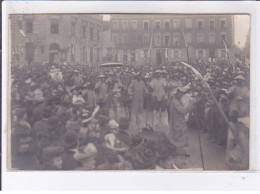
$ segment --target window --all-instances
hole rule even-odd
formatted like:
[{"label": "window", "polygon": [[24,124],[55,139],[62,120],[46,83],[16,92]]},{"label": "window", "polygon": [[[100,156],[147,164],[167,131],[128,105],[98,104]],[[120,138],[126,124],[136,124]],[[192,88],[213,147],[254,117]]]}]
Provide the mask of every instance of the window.
[{"label": "window", "polygon": [[85,63],[86,59],[86,46],[83,46],[82,49],[82,61],[84,61]]},{"label": "window", "polygon": [[149,21],[144,21],[143,24],[143,28],[144,30],[148,30],[149,28]]},{"label": "window", "polygon": [[131,28],[133,29],[137,29],[137,21],[136,20],[132,20],[131,23]]},{"label": "window", "polygon": [[25,57],[28,63],[32,63],[30,62],[34,61],[34,47],[33,43],[29,42],[31,43],[27,43],[25,44],[26,56]]},{"label": "window", "polygon": [[180,58],[179,55],[179,51],[177,50],[175,51],[174,52],[174,58]]},{"label": "window", "polygon": [[169,30],[170,28],[170,22],[169,21],[165,21],[165,30]]},{"label": "window", "polygon": [[178,34],[174,34],[173,37],[173,42],[174,46],[179,46],[180,44],[180,35]]},{"label": "window", "polygon": [[71,61],[74,62],[75,60],[75,46],[73,45],[71,45]]},{"label": "window", "polygon": [[124,35],[122,37],[122,44],[127,44],[127,37],[128,36]]},{"label": "window", "polygon": [[214,45],[215,41],[215,34],[214,33],[210,33],[209,36],[209,43],[213,43]]},{"label": "window", "polygon": [[114,34],[112,38],[113,38],[113,42],[116,44],[118,44],[118,35],[116,34]]},{"label": "window", "polygon": [[127,20],[123,20],[122,23],[122,27],[123,29],[127,29],[128,27],[128,21]]},{"label": "window", "polygon": [[192,27],[192,19],[186,19],[185,22],[185,28],[187,29],[191,29]]},{"label": "window", "polygon": [[197,23],[197,28],[199,29],[203,29],[204,28],[204,24],[202,20],[198,20]]},{"label": "window", "polygon": [[33,33],[33,22],[31,21],[27,21],[26,24],[26,33]]},{"label": "window", "polygon": [[226,27],[226,21],[227,20],[223,19],[221,21],[221,29],[225,29]]},{"label": "window", "polygon": [[84,40],[86,37],[86,27],[87,26],[83,25],[82,33],[83,37]]},{"label": "window", "polygon": [[149,44],[149,34],[144,34],[143,39],[144,44],[147,45]]},{"label": "window", "polygon": [[40,50],[41,48],[41,53],[44,54],[44,45],[41,45]]},{"label": "window", "polygon": [[59,25],[58,20],[52,20],[51,23],[51,33],[53,33],[58,34],[59,32]]},{"label": "window", "polygon": [[189,43],[193,42],[192,41],[192,34],[190,33],[185,33],[186,42]]},{"label": "window", "polygon": [[173,28],[175,29],[179,29],[180,27],[180,21],[178,20],[174,20],[173,23]]},{"label": "window", "polygon": [[209,50],[209,57],[214,58],[215,58],[215,50]]},{"label": "window", "polygon": [[204,34],[203,33],[199,33],[198,35],[197,33],[197,42],[199,43],[203,43],[204,41]]},{"label": "window", "polygon": [[156,46],[160,46],[161,42],[161,38],[160,35],[155,35],[154,37],[154,41]]},{"label": "window", "polygon": [[75,36],[75,22],[72,22],[71,25],[71,35],[74,36]]},{"label": "window", "polygon": [[118,27],[119,29],[119,22],[116,20],[115,19],[112,23],[113,28],[117,29]]},{"label": "window", "polygon": [[97,33],[97,40],[100,41],[100,30],[98,28]]},{"label": "window", "polygon": [[170,40],[170,36],[169,35],[165,35],[164,39],[165,43],[165,46],[169,46]]},{"label": "window", "polygon": [[156,21],[155,24],[155,28],[156,30],[160,30],[161,21],[160,23],[160,21]]},{"label": "window", "polygon": [[226,42],[226,34],[221,34],[221,42],[224,41]]},{"label": "window", "polygon": [[209,23],[209,28],[212,30],[216,29],[215,28],[215,21],[214,20],[210,20]]},{"label": "window", "polygon": [[92,27],[90,27],[90,40],[93,41],[94,37],[94,28]]},{"label": "window", "polygon": [[198,56],[199,58],[203,58],[203,50],[198,50]]},{"label": "window", "polygon": [[225,50],[221,50],[221,57],[226,57],[226,51]]}]

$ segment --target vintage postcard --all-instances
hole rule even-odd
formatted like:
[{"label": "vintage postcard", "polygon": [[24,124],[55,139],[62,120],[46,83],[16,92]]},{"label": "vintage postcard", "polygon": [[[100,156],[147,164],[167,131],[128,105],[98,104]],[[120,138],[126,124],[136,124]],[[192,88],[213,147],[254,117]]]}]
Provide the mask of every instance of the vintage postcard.
[{"label": "vintage postcard", "polygon": [[249,170],[250,76],[250,15],[243,14],[73,14],[9,14],[9,21],[9,103],[8,156],[8,170],[68,170],[72,171],[109,170]]}]

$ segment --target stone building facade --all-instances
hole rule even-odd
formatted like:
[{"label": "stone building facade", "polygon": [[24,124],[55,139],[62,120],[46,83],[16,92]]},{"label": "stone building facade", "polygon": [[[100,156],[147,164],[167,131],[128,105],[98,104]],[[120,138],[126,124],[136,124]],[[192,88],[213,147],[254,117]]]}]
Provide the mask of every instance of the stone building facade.
[{"label": "stone building facade", "polygon": [[86,65],[95,65],[102,62],[102,16],[100,15],[87,14],[83,15],[77,14],[64,15],[60,14],[42,15],[10,15],[10,34],[11,42],[10,46],[11,52],[11,63],[23,65],[30,64],[59,63],[65,63],[73,65],[81,64]]},{"label": "stone building facade", "polygon": [[115,14],[111,16],[111,38],[115,46],[114,50],[117,61],[129,64],[139,65],[146,64],[153,65],[176,61],[187,61],[187,54],[191,58],[206,61],[211,61],[226,60],[228,59],[226,50],[222,39],[224,39],[226,45],[229,50],[230,58],[233,59],[234,35],[234,27],[233,16],[229,15],[178,15],[144,14],[140,15],[132,14]]}]

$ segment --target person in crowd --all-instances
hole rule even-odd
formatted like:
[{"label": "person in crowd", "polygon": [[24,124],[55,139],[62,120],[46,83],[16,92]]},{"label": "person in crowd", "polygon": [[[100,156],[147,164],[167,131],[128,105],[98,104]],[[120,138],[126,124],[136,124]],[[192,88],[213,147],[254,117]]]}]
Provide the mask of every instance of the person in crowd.
[{"label": "person in crowd", "polygon": [[249,167],[249,158],[246,154],[246,150],[248,154],[249,152],[249,122],[247,121],[240,121],[238,120],[239,116],[238,112],[234,110],[234,111],[235,112],[231,113],[230,124],[233,129],[233,133],[230,128],[228,129],[227,142],[226,155],[225,159],[226,163],[230,169],[231,170],[247,170]]},{"label": "person in crowd", "polygon": [[248,88],[245,84],[245,78],[241,75],[239,75],[234,78],[235,84],[234,86],[230,87],[229,91],[229,95],[231,99],[230,106],[231,112],[237,111],[238,113],[239,111],[239,117],[244,117],[249,115],[249,97],[250,97]]},{"label": "person in crowd", "polygon": [[[207,133],[212,144],[219,147],[222,151],[226,149],[226,160],[230,169],[246,169],[247,159],[242,153],[242,149],[237,145],[241,144],[247,149],[249,128],[241,124],[241,119],[249,118],[249,68],[237,63],[234,69],[221,60],[210,63],[191,61],[189,63],[201,73],[217,100],[217,104],[203,85],[195,74],[188,68],[179,63],[166,64],[156,67],[148,65],[103,69],[97,66],[76,65],[77,67],[70,65],[55,65],[51,64],[28,66],[12,66],[12,83],[11,98],[12,116],[12,138],[16,142],[12,147],[12,157],[21,157],[26,162],[21,165],[13,164],[19,169],[57,170],[127,169],[143,169],[148,166],[154,169],[157,160],[153,149],[148,149],[150,140],[146,141],[140,137],[143,128],[155,124],[156,133],[164,132],[164,128],[168,130],[172,143],[177,146],[177,153],[184,154],[188,152],[187,123],[190,130],[196,128]],[[239,131],[237,136],[231,133],[229,127],[218,110],[217,105],[222,109],[233,126]],[[130,150],[131,156],[126,156],[128,151],[117,151],[120,145]],[[114,146],[107,146],[107,142],[115,137]],[[111,119],[120,125],[112,130]],[[108,134],[115,134],[106,139],[104,137]],[[140,160],[139,156],[145,158]]]},{"label": "person in crowd", "polygon": [[[170,115],[169,134],[170,136],[174,145],[176,145],[179,150],[182,154],[189,154],[189,144],[187,127],[185,119],[185,115],[192,110],[193,107],[196,100],[194,99],[190,101],[189,105],[185,106],[183,104],[181,100],[183,96],[187,91],[188,89],[184,87],[179,87],[171,94],[175,96],[172,99],[170,106]],[[184,158],[184,162],[188,162],[185,160]]]},{"label": "person in crowd", "polygon": [[81,86],[83,82],[82,77],[79,71],[77,70],[75,70],[73,75],[71,79],[73,84],[73,86],[78,87],[80,87]]},{"label": "person in crowd", "polygon": [[61,170],[62,168],[62,154],[64,150],[64,147],[60,146],[49,146],[43,149],[43,151],[42,156],[44,165],[41,167],[45,170]]},{"label": "person in crowd", "polygon": [[108,92],[108,86],[106,82],[106,77],[105,75],[101,75],[100,74],[99,79],[95,86],[96,98],[97,104],[105,104],[107,100]]},{"label": "person in crowd", "polygon": [[65,150],[64,151],[61,157],[62,161],[62,170],[74,170],[79,166],[79,162],[74,158],[74,154],[76,153],[76,148],[78,144],[78,137],[76,132],[74,131],[67,131],[64,136],[64,140],[63,145]]},{"label": "person in crowd", "polygon": [[154,115],[153,119],[154,123],[153,123],[155,131],[156,130],[160,130],[158,126],[160,124],[162,124],[168,128],[168,116],[166,110],[165,102],[167,101],[167,97],[166,92],[165,90],[167,86],[167,82],[165,78],[162,77],[162,71],[160,70],[156,70],[154,74],[154,77],[151,82],[150,85],[153,90],[153,103],[155,108],[154,111]]},{"label": "person in crowd", "polygon": [[143,126],[142,119],[142,115],[144,108],[144,94],[148,92],[147,88],[145,84],[141,78],[141,74],[139,72],[135,74],[135,76],[134,81],[133,79],[130,85],[129,84],[128,92],[132,99],[131,112],[131,133],[133,134],[137,134],[141,130]]}]

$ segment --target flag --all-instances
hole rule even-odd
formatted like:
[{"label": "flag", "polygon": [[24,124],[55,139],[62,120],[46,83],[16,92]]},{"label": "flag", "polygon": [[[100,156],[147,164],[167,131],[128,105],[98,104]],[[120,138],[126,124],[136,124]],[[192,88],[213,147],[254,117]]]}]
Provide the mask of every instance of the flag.
[{"label": "flag", "polygon": [[188,47],[185,35],[183,29],[182,31],[184,39],[186,49]]},{"label": "flag", "polygon": [[228,53],[228,49],[224,40],[222,36],[221,38],[223,42],[227,53]]},{"label": "flag", "polygon": [[26,36],[23,30],[21,29],[19,29],[19,31],[25,38]]},{"label": "flag", "polygon": [[188,47],[185,35],[183,29],[182,32],[185,44],[187,55],[187,59],[189,63],[190,58],[189,55]]},{"label": "flag", "polygon": [[153,40],[152,42],[153,38],[153,36],[151,36],[150,46],[149,51],[149,55],[151,58],[151,54],[152,44]]},{"label": "flag", "polygon": [[19,32],[24,36],[22,37],[26,37],[26,36],[22,28],[22,23],[20,22],[18,22],[18,26]]}]

